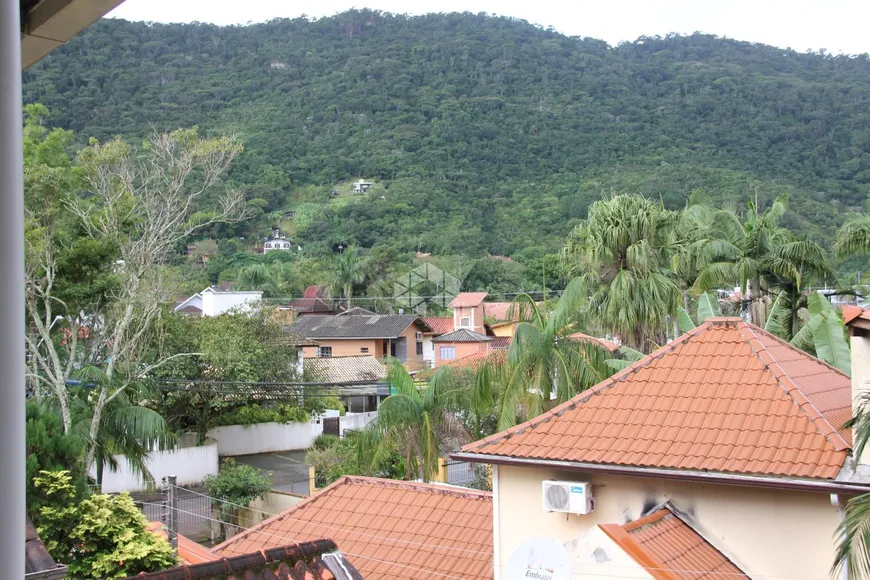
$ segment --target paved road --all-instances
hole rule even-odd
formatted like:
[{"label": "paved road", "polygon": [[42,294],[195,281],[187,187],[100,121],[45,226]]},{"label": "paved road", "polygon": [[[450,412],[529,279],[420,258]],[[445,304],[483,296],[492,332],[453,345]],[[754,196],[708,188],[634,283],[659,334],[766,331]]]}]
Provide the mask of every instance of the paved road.
[{"label": "paved road", "polygon": [[309,495],[309,470],[304,461],[306,450],[290,450],[269,453],[237,456],[233,457],[237,463],[249,465],[258,468],[263,471],[272,473],[273,489],[303,495]]}]

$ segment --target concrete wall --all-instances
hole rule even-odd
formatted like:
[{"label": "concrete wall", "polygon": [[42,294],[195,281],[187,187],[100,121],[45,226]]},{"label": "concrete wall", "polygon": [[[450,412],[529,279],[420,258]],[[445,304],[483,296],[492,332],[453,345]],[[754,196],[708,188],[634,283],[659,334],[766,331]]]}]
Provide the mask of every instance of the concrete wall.
[{"label": "concrete wall", "polygon": [[513,337],[516,327],[518,323],[513,321],[512,323],[508,323],[492,326],[493,333],[498,337]]},{"label": "concrete wall", "polygon": [[[154,451],[147,462],[148,469],[159,487],[162,477],[173,475],[177,476],[177,485],[184,486],[199,484],[206,475],[218,473],[218,446],[216,441],[208,441],[202,446],[196,446],[196,434],[186,434],[179,443],[178,449],[171,451]],[[102,492],[107,493],[144,491],[148,489],[139,476],[134,474],[124,456],[116,456],[120,469],[114,473],[106,469],[103,474]],[[92,477],[96,476],[93,467],[90,471]]]},{"label": "concrete wall", "polygon": [[565,546],[571,561],[571,572],[574,577],[589,578],[649,579],[654,577],[641,566],[598,527],[598,525],[581,532],[578,537]]},{"label": "concrete wall", "polygon": [[[483,334],[485,333],[484,322],[484,314],[482,305],[474,307],[459,307],[453,309],[454,323],[454,329],[467,328],[476,332]],[[470,326],[461,326],[461,318],[470,318]]]},{"label": "concrete wall", "polygon": [[[526,467],[499,466],[494,487],[497,491],[494,506],[496,558],[503,566],[520,542],[534,536],[543,535],[552,537],[567,545],[580,537],[582,533],[601,523],[624,523],[637,519],[648,509],[667,500],[692,516],[700,532],[753,577],[785,577],[826,579],[834,559],[834,533],[839,521],[838,513],[827,494],[677,482],[659,479],[577,473]],[[584,516],[545,512],[542,507],[541,482],[547,479],[592,482],[596,511]]]},{"label": "concrete wall", "polygon": [[343,437],[345,429],[361,430],[377,417],[378,413],[375,410],[374,412],[358,413],[349,413],[341,417],[340,422],[340,428],[341,434]]},{"label": "concrete wall", "polygon": [[257,499],[249,504],[249,509],[243,510],[239,516],[239,523],[242,528],[249,528],[258,524],[272,515],[276,515],[288,509],[303,500],[306,497],[285,492],[275,491],[270,491],[263,498]]},{"label": "concrete wall", "polygon": [[[381,359],[383,355],[382,341],[373,339],[351,340],[315,339],[322,346],[332,347],[332,357],[357,356],[374,356]],[[317,356],[317,347],[305,347],[302,354],[306,358],[313,358]],[[367,352],[362,351],[363,348],[368,348]]]},{"label": "concrete wall", "polygon": [[[250,425],[236,425],[216,427],[208,432],[208,437],[216,441],[218,455],[223,456],[230,456],[293,450],[301,450],[311,448],[315,438],[323,432],[323,422],[313,419],[304,423],[265,423]],[[340,418],[340,434],[346,429],[361,429],[377,416],[377,411],[368,413],[348,414]],[[325,410],[325,418],[338,416],[338,410]]]},{"label": "concrete wall", "polygon": [[202,295],[202,310],[204,316],[218,316],[231,310],[236,309],[243,312],[247,312],[252,310],[256,304],[260,302],[262,298],[262,292],[204,292]]},{"label": "concrete wall", "polygon": [[433,366],[435,365],[436,356],[435,352],[434,343],[432,342],[433,336],[431,335],[425,335],[423,339],[423,354],[422,359],[426,362]]}]

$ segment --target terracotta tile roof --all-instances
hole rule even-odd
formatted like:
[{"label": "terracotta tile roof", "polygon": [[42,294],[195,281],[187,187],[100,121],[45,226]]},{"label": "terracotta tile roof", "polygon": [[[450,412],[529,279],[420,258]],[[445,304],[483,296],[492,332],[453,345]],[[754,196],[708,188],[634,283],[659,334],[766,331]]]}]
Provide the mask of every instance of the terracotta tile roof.
[{"label": "terracotta tile roof", "polygon": [[[198,564],[211,561],[218,559],[218,557],[210,552],[209,549],[180,534],[177,537],[177,553],[180,560],[185,564]],[[165,526],[162,522],[156,521],[150,521],[147,526],[148,530],[168,541],[168,537]]]},{"label": "terracotta tile roof", "polygon": [[492,341],[490,344],[490,349],[505,349],[509,348],[512,342],[512,337],[507,336],[505,337],[492,337]]},{"label": "terracotta tile roof", "polygon": [[453,299],[449,305],[450,308],[467,307],[472,307],[480,305],[489,294],[486,292],[461,292]]},{"label": "terracotta tile roof", "polygon": [[666,506],[646,516],[622,526],[615,524],[600,524],[599,528],[604,532],[656,580],[735,580],[750,578],[745,573],[702,536],[673,510]]},{"label": "terracotta tile roof", "polygon": [[447,366],[454,368],[471,368],[476,370],[487,363],[496,365],[507,363],[507,350],[502,349],[478,352],[450,362]]},{"label": "terracotta tile roof", "polygon": [[489,336],[464,328],[434,338],[432,342],[488,342],[494,338]]},{"label": "terracotta tile roof", "polygon": [[448,333],[453,331],[453,317],[427,317],[422,320],[433,330],[429,331],[424,334],[439,335]]},{"label": "terracotta tile roof", "polygon": [[185,564],[171,569],[148,573],[142,573],[126,580],[140,579],[169,580],[362,580],[362,576],[348,560],[338,553],[336,544],[332,540],[319,539],[311,542],[282,546],[225,558],[217,557],[213,561],[196,564]]},{"label": "terracotta tile roof", "polygon": [[839,474],[851,444],[850,431],[840,428],[850,415],[851,385],[849,376],[766,332],[739,319],[716,318],[707,322],[587,391],[528,422],[462,448],[468,454],[490,454],[516,458],[557,460],[612,465],[831,479]]},{"label": "terracotta tile roof", "polygon": [[857,306],[846,305],[842,307],[842,312],[844,323],[848,326],[855,326],[866,327],[870,326],[870,311],[869,311]]},{"label": "terracotta tile roof", "polygon": [[581,332],[577,332],[566,336],[566,338],[578,341],[591,342],[595,343],[613,353],[618,351],[620,347],[619,345],[608,340],[596,337]]},{"label": "terracotta tile roof", "polygon": [[344,357],[314,358],[307,358],[303,360],[305,374],[315,381],[330,383],[372,381],[380,381],[386,378],[386,367],[373,356],[346,356]]},{"label": "terracotta tile roof", "polygon": [[302,502],[215,547],[212,552],[225,556],[259,550],[291,541],[299,541],[326,535],[333,538],[366,579],[443,579],[445,575],[471,580],[492,579],[492,493],[429,484],[351,476],[345,476]]}]

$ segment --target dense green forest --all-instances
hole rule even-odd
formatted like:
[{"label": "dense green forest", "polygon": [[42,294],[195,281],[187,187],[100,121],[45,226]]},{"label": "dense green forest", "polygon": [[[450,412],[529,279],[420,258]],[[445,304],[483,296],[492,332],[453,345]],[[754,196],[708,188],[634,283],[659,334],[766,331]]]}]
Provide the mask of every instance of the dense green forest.
[{"label": "dense green forest", "polygon": [[[229,175],[262,218],[214,230],[213,237],[262,235],[288,209],[298,213],[285,228],[302,246],[323,250],[342,242],[367,248],[381,243],[401,252],[421,250],[438,254],[509,255],[523,263],[557,251],[593,201],[615,192],[639,192],[679,209],[693,190],[702,189],[717,203],[745,201],[757,195],[764,204],[785,190],[791,194],[786,226],[827,246],[848,213],[863,210],[870,180],[870,58],[801,53],[704,35],[645,38],[613,47],[592,38],[569,37],[513,19],[465,13],[411,17],[368,11],[353,11],[317,20],[279,20],[248,26],[221,27],[204,24],[150,24],[104,19],[25,73],[24,101],[44,103],[51,112],[48,124],[73,130],[78,141],[122,135],[135,140],[151,131],[198,125],[204,133],[237,135],[246,145]],[[366,197],[345,193],[358,177],[377,181]]]}]

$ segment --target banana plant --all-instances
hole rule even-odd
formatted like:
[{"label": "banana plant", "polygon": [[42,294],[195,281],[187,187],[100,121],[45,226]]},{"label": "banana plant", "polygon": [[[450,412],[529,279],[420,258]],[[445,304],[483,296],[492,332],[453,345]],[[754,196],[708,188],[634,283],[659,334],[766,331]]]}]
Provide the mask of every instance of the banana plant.
[{"label": "banana plant", "polygon": [[[711,292],[704,292],[698,299],[696,318],[700,325],[708,318],[721,316],[721,311],[716,298]],[[686,309],[678,307],[678,325],[681,332],[685,333],[697,327]]]}]

